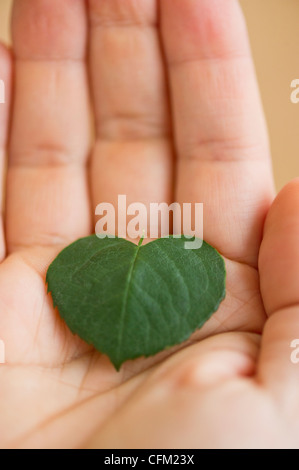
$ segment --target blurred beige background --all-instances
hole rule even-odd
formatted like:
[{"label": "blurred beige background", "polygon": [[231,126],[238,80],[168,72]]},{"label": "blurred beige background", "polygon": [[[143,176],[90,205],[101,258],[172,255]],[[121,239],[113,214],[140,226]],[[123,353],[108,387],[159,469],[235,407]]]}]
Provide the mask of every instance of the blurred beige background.
[{"label": "blurred beige background", "polygon": [[[240,0],[246,16],[256,68],[269,129],[272,150],[274,170],[278,190],[288,181],[294,177],[299,176],[299,104],[292,104],[290,100],[291,89],[290,85],[292,80],[299,77],[299,0]],[[0,0],[0,38],[9,41],[9,12],[13,0]]]}]

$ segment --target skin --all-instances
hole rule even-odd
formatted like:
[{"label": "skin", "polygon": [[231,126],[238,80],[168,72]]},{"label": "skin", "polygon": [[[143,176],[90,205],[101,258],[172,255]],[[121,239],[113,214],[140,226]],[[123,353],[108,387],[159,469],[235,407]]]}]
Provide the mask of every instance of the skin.
[{"label": "skin", "polygon": [[[110,0],[15,0],[12,19],[13,55],[0,46],[0,70],[6,85],[6,104],[0,106],[0,153],[2,164],[7,149],[9,158],[3,191],[5,195],[4,236],[0,235],[0,335],[6,346],[6,363],[0,366],[0,446],[16,448],[93,447],[104,448],[207,448],[298,447],[298,365],[292,364],[290,342],[299,336],[299,247],[299,179],[288,184],[275,200],[268,140],[243,17],[236,0]],[[52,307],[51,297],[46,293],[45,276],[48,265],[65,245],[94,231],[94,209],[99,202],[116,202],[118,194],[126,194],[129,202],[204,202],[205,239],[217,248],[225,258],[227,269],[227,296],[216,315],[185,344],[152,358],[127,361],[117,374],[106,356],[101,355],[72,335]],[[91,115],[95,137],[90,136]]]}]

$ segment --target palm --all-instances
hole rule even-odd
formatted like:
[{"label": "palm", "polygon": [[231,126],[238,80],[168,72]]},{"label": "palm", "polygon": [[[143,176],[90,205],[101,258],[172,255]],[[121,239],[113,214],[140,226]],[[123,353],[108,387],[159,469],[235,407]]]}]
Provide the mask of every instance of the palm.
[{"label": "palm", "polygon": [[[219,310],[204,327],[193,336],[195,340],[230,331],[244,332],[239,341],[247,343],[248,333],[260,333],[266,318],[260,292],[257,262],[264,220],[272,198],[273,191],[266,136],[241,16],[236,5],[219,2],[186,0],[182,11],[180,0],[165,0],[161,6],[162,46],[155,27],[157,16],[154,1],[144,2],[141,11],[134,9],[131,2],[89,0],[90,20],[89,68],[97,138],[93,148],[90,167],[86,167],[89,145],[87,65],[84,59],[87,34],[84,2],[45,0],[39,3],[16,0],[13,25],[16,62],[15,98],[11,133],[7,191],[6,243],[8,254],[0,267],[0,333],[6,345],[6,365],[0,368],[2,388],[1,396],[4,418],[1,422],[1,445],[48,446],[80,446],[117,410],[120,414],[125,401],[144,380],[165,367],[164,353],[154,358],[126,363],[117,374],[108,360],[72,335],[53,309],[45,288],[45,272],[50,262],[66,243],[92,232],[92,212],[100,201],[115,203],[118,194],[127,194],[129,201],[204,202],[205,239],[212,244],[227,258],[227,296]],[[224,12],[231,24],[229,29],[221,18]],[[59,38],[59,20],[64,24],[64,34]],[[8,117],[3,114],[3,131]],[[5,412],[8,405],[15,413]],[[37,132],[40,116],[44,118]]]},{"label": "palm", "polygon": [[[15,411],[17,420],[2,420],[3,434],[7,436],[2,445],[57,446],[80,445],[111,414],[147,375],[142,373],[154,362],[161,361],[162,357],[125,363],[120,373],[116,373],[106,357],[99,354],[71,335],[67,328],[53,309],[44,285],[44,274],[29,263],[33,256],[39,257],[42,252],[28,249],[10,257],[2,264],[0,272],[0,298],[7,317],[5,328],[1,329],[6,339],[8,363],[2,372],[1,383],[6,384],[2,393],[2,401],[4,408],[9,402]],[[235,330],[248,331],[260,331],[264,320],[263,308],[259,296],[258,277],[253,269],[229,262],[228,267],[228,285],[232,276],[236,276],[242,279],[242,287],[238,285],[238,291],[228,288],[228,297],[212,320],[201,330],[194,335],[194,340],[216,333]],[[83,424],[77,417],[81,415],[87,417]],[[16,381],[22,385],[16,394]],[[118,398],[115,402],[116,388],[119,388]],[[17,290],[10,290],[9,285],[15,285]],[[49,258],[53,256],[54,250],[49,250]]]}]

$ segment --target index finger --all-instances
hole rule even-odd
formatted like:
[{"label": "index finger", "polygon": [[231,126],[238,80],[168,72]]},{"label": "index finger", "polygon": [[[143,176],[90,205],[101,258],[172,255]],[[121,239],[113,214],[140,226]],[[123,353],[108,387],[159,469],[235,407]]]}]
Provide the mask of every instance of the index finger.
[{"label": "index finger", "polygon": [[161,20],[162,34],[169,74],[178,160],[176,194],[177,202],[204,202],[204,238],[228,258],[256,266],[264,219],[273,197],[273,184],[267,134],[244,19],[237,0],[166,0],[161,3]]}]

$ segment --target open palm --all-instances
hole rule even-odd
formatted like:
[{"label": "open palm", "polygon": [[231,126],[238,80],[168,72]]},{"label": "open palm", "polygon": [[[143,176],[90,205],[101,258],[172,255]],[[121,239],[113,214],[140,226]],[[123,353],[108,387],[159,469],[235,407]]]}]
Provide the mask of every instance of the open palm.
[{"label": "open palm", "polygon": [[[251,59],[245,25],[237,2],[224,0],[88,0],[15,0],[13,16],[13,61],[3,47],[0,52],[1,69],[6,75],[6,94],[12,88],[11,132],[8,138],[9,105],[0,107],[0,142],[4,150],[8,140],[9,156],[6,189],[5,234],[2,245],[3,260],[0,266],[0,337],[6,345],[6,363],[0,366],[0,446],[5,447],[79,447],[91,442],[98,446],[196,446],[213,445],[212,423],[206,435],[197,430],[197,441],[188,438],[188,431],[194,424],[187,422],[186,402],[175,417],[185,423],[184,439],[171,433],[175,403],[167,398],[170,383],[177,383],[172,400],[187,400],[191,415],[194,390],[200,387],[212,388],[219,383],[216,407],[235,405],[223,383],[240,380],[239,388],[254,387],[255,374],[260,334],[268,314],[295,301],[273,301],[272,292],[283,274],[281,259],[270,258],[282,228],[274,230],[264,242],[262,266],[262,300],[258,270],[258,258],[265,218],[273,198],[273,186],[267,136]],[[102,201],[116,203],[118,194],[126,194],[129,202],[204,202],[204,238],[224,255],[227,267],[227,297],[218,311],[185,347],[144,360],[128,361],[117,374],[107,358],[71,334],[53,307],[45,286],[45,276],[48,265],[62,248],[74,240],[93,232],[95,206]],[[95,141],[90,147],[90,102],[94,113]],[[165,431],[156,442],[153,437],[154,423]],[[269,230],[281,208],[278,201]],[[247,391],[242,406],[245,421]],[[139,420],[143,412],[148,428]],[[205,412],[196,405],[195,414]],[[13,62],[14,80],[10,77]]]}]

